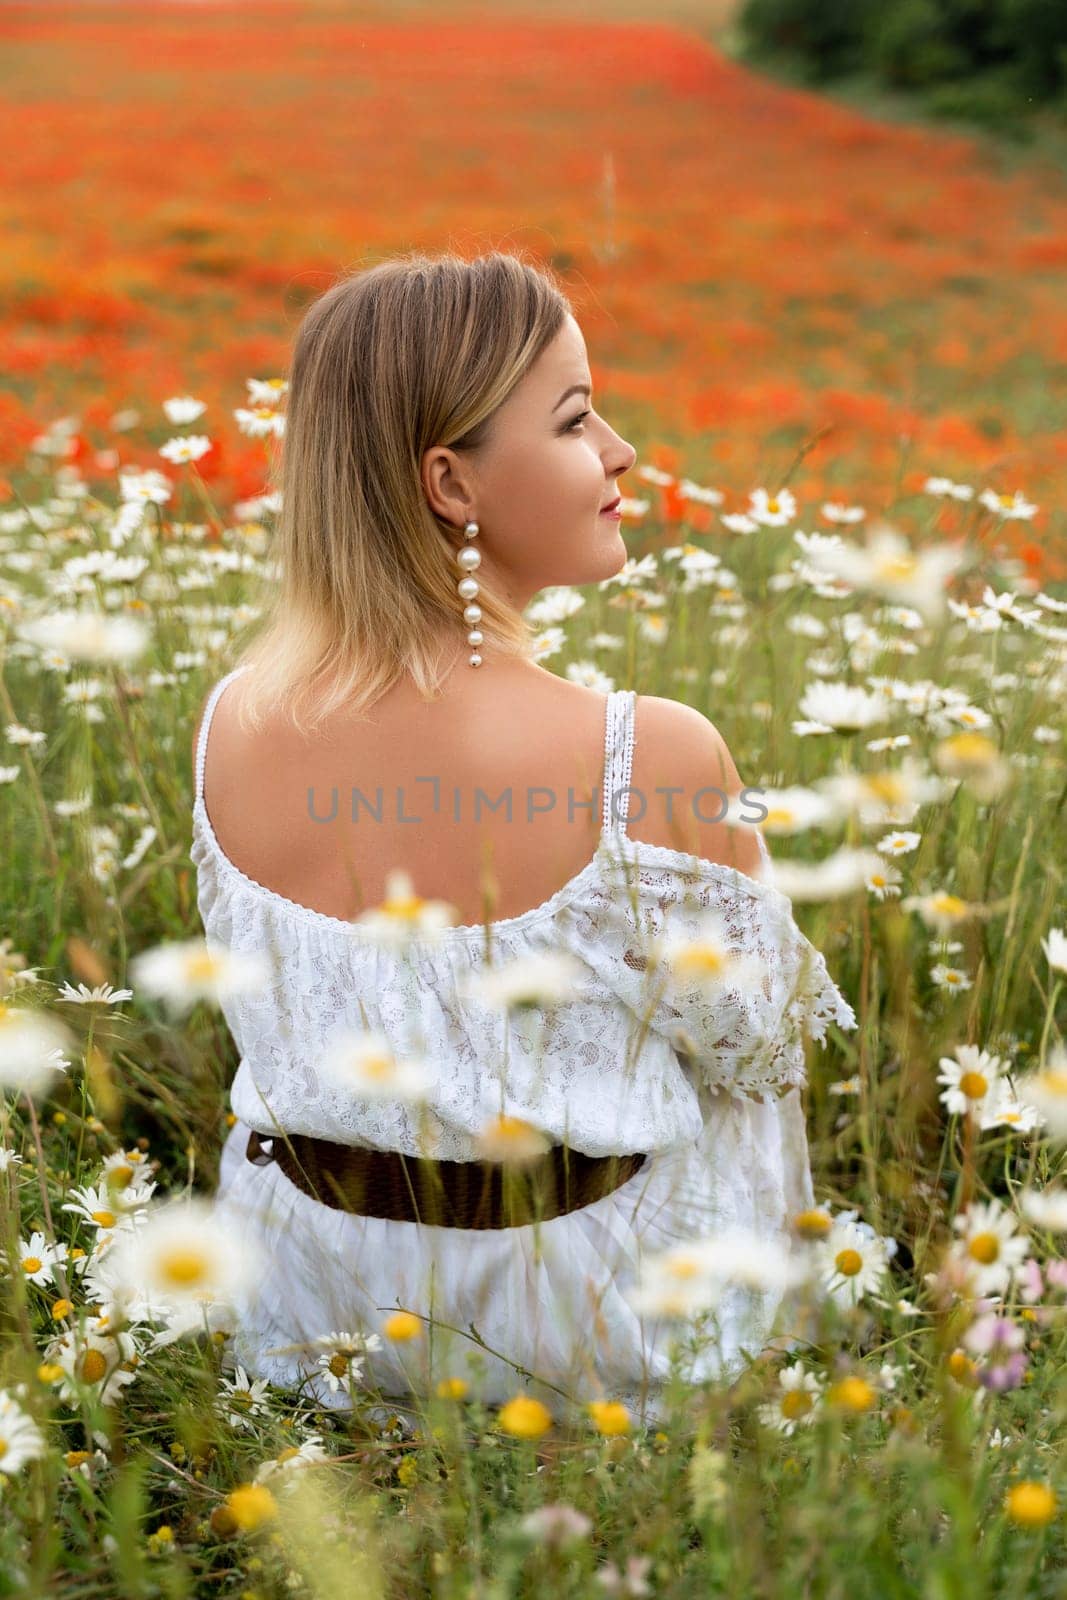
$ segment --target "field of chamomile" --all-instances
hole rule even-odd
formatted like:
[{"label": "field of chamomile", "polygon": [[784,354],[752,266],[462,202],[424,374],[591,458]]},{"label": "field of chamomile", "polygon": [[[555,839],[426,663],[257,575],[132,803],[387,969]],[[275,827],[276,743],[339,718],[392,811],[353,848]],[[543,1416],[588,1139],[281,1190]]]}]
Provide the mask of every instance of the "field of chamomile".
[{"label": "field of chamomile", "polygon": [[[671,15],[527,15],[509,4],[467,12],[265,4],[4,6],[0,76],[7,105],[0,452],[0,1594],[96,1597],[635,1596],[1059,1597],[1067,1558],[1067,1179],[1067,496],[1067,188],[1038,160],[1006,176],[976,144],[919,126],[885,125],[740,69]],[[277,1384],[241,1359],[242,1306],[273,1265],[214,1202],[237,1054],[221,1006],[265,977],[253,959],[205,943],[190,852],[193,729],[206,693],[253,635],[272,579],[291,340],[302,310],[343,270],[409,249],[530,252],[564,276],[588,345],[599,410],[639,452],[621,485],[626,568],[599,585],[545,589],[528,608],[541,661],[574,682],[684,700],[712,719],[763,805],[774,879],[851,1010],[805,1038],[803,1099],[815,1199],[790,1210],[781,1243],[722,1228],[645,1257],[619,1284],[672,1350],[663,1414],[642,1422],[631,1396],[533,1398],[523,1370],[503,1403],[480,1392],[478,1323],[449,1331],[473,1358],[419,1387],[439,1330],[405,1304],[301,1342],[299,1384]],[[719,1381],[691,1377],[739,1297],[780,1306],[772,1339]],[[352,1093],[418,1097],[399,1061],[352,1059]],[[394,959],[431,884],[367,913]],[[544,974],[500,971],[485,995],[509,1027]],[[671,956],[710,985],[731,956],[710,935]],[[386,1349],[414,1376],[412,1394],[383,1392],[371,1374]]]}]

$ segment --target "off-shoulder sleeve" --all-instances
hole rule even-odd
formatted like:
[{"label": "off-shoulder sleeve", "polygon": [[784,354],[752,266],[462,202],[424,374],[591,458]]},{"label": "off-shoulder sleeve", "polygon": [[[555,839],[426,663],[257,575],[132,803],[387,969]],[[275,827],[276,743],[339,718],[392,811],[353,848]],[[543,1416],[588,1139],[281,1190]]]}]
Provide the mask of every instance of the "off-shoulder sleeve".
[{"label": "off-shoulder sleeve", "polygon": [[[823,1041],[831,1022],[843,1029],[856,1028],[855,1013],[829,975],[824,957],[798,929],[789,899],[767,884],[728,867],[644,846],[640,858],[615,874],[613,890],[606,892],[600,915],[600,975],[646,1029],[668,1039],[680,1058],[704,1084],[739,1094],[774,1095],[806,1082],[805,1039]],[[664,961],[663,949],[683,945],[696,961]],[[716,953],[722,948],[731,959],[720,968]]]}]

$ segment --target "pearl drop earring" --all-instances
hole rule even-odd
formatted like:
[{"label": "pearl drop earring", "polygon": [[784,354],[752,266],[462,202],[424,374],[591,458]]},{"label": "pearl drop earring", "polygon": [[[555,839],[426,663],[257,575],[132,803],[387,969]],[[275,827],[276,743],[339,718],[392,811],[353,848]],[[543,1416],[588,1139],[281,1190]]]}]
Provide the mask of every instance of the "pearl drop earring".
[{"label": "pearl drop earring", "polygon": [[[468,643],[473,647],[469,662],[471,667],[479,667],[482,663],[482,657],[477,648],[483,641],[483,635],[477,626],[482,617],[481,607],[474,603],[481,588],[476,579],[469,575],[481,565],[481,553],[469,543],[457,553],[457,564],[464,574],[456,586],[459,597],[468,602],[464,611],[464,620],[471,630],[467,635]],[[472,520],[465,524],[464,533],[466,539],[471,542],[480,532],[478,523]]]}]

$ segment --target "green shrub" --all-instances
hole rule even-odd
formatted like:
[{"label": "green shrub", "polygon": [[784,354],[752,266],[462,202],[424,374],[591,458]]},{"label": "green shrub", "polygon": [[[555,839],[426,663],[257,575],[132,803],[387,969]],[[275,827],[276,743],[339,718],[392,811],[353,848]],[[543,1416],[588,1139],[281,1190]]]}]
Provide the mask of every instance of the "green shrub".
[{"label": "green shrub", "polygon": [[942,114],[999,124],[1019,116],[1027,107],[1067,95],[1067,0],[879,0],[746,0],[739,15],[739,29],[747,56],[790,58],[811,82],[867,72],[889,87],[911,90],[938,89],[931,103]]}]

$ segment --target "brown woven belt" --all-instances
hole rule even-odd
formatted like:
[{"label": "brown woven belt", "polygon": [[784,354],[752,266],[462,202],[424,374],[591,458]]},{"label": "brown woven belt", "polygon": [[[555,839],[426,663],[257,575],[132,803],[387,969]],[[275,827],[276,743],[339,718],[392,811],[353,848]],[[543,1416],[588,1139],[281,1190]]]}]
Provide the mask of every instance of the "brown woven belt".
[{"label": "brown woven belt", "polygon": [[259,1166],[275,1161],[288,1178],[307,1195],[331,1207],[371,1217],[464,1228],[505,1228],[550,1219],[588,1205],[615,1190],[637,1173],[648,1159],[646,1153],[596,1157],[556,1144],[545,1155],[520,1166],[491,1162],[455,1162],[342,1144],[293,1133],[270,1136],[252,1130],[246,1148],[246,1159]]}]

